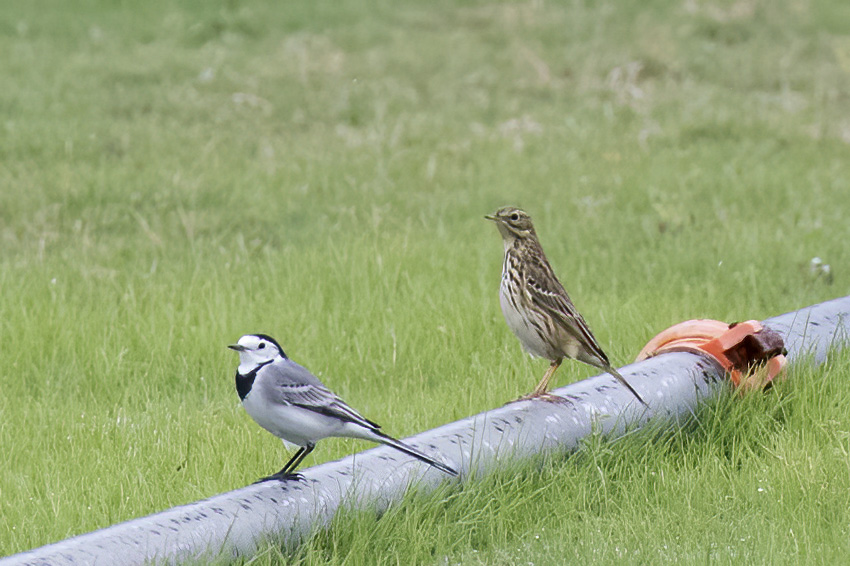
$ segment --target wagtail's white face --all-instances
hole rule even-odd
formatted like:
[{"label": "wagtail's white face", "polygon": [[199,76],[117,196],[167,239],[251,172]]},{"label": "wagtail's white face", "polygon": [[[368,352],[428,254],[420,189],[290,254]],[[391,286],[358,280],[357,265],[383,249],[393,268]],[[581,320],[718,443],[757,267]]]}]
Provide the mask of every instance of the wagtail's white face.
[{"label": "wagtail's white face", "polygon": [[271,337],[264,335],[245,335],[240,338],[237,344],[229,345],[228,347],[238,352],[240,357],[239,373],[246,374],[259,366],[270,362],[280,356],[285,357],[284,353],[278,343]]}]

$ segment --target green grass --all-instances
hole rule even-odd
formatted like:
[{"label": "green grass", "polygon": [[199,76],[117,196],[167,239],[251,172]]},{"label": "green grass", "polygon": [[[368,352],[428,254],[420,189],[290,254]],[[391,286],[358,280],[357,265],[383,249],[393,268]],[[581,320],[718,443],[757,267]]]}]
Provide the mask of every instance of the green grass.
[{"label": "green grass", "polygon": [[[439,1],[201,2],[7,2],[0,14],[0,364],[3,368],[0,432],[5,461],[0,480],[0,554],[9,554],[244,485],[280,467],[287,457],[279,442],[250,422],[233,390],[234,355],[223,347],[247,332],[267,332],[361,412],[400,437],[490,408],[529,390],[547,365],[524,356],[503,321],[496,298],[502,245],[483,215],[504,204],[520,204],[532,214],[551,262],[614,362],[626,364],[655,332],[686,318],[760,319],[850,293],[850,20],[843,0],[459,3]],[[304,562],[560,563],[564,557],[592,561],[829,561],[848,550],[848,360],[841,356],[819,370],[796,368],[777,394],[707,407],[688,431],[642,433],[612,444],[597,439],[573,457],[505,472],[436,496],[415,496],[376,522],[372,516],[341,517],[329,533],[315,536],[294,558]],[[321,444],[307,464],[340,457],[367,444],[333,440]],[[569,363],[558,372],[559,385],[594,373]],[[832,278],[811,276],[808,262],[817,255],[832,266]],[[277,562],[281,551],[269,546],[258,561]]]},{"label": "green grass", "polygon": [[[572,457],[551,459],[540,465],[501,472],[438,497],[411,498],[376,521],[374,515],[342,516],[330,531],[318,534],[296,555],[300,564],[350,563],[531,564],[570,563],[732,563],[841,562],[850,547],[846,539],[850,517],[850,475],[847,470],[850,446],[845,405],[837,401],[847,388],[840,376],[850,371],[850,356],[844,355],[835,360],[829,373],[799,367],[792,372],[793,384],[774,395],[728,396],[700,411],[700,419],[681,430],[647,430],[613,442],[593,437]],[[271,545],[252,564],[271,564],[286,556]]]}]

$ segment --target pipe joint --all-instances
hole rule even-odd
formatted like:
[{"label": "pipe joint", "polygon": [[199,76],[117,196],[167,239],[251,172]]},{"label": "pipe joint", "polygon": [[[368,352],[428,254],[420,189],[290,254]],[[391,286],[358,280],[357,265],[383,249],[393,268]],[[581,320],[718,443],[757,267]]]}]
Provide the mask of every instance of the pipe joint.
[{"label": "pipe joint", "polygon": [[667,352],[691,352],[706,356],[718,363],[730,377],[733,384],[742,390],[765,389],[785,366],[787,353],[781,335],[754,320],[729,324],[720,321],[707,319],[694,319],[677,324],[663,331],[650,340],[639,354],[636,362]]}]

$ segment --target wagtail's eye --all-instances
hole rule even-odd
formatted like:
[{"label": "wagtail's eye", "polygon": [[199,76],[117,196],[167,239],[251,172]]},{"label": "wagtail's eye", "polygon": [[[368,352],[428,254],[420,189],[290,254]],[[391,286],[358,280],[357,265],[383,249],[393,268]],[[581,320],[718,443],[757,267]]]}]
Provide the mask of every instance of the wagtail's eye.
[{"label": "wagtail's eye", "polygon": [[264,342],[262,342],[258,345],[258,349],[264,349],[266,345]]},{"label": "wagtail's eye", "polygon": [[514,213],[509,217],[514,221],[518,221],[519,217],[520,216],[516,213]]}]

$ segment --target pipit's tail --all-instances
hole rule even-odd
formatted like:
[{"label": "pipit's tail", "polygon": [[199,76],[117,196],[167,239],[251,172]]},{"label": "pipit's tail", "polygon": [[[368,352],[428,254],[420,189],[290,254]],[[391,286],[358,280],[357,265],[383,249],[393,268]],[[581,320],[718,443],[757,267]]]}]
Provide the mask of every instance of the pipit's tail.
[{"label": "pipit's tail", "polygon": [[649,408],[649,406],[636,391],[625,379],[619,372],[609,365],[602,368],[613,376],[631,392],[645,407]]}]

